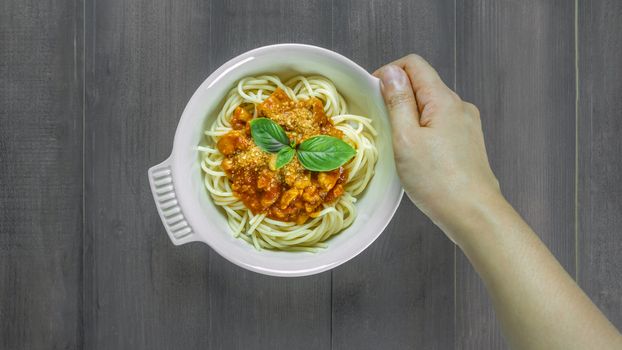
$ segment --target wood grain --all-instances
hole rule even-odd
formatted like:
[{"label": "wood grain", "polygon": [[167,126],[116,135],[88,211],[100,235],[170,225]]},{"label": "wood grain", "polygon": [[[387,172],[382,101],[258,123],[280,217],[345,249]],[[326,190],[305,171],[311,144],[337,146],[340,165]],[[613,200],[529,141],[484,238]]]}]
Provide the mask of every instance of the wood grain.
[{"label": "wood grain", "polygon": [[578,246],[579,284],[608,317],[618,329],[622,329],[622,239],[622,183],[620,182],[622,171],[622,69],[621,61],[622,53],[622,2],[604,1],[580,1],[578,24],[579,42],[579,123],[579,195],[578,200],[579,218],[579,239]]},{"label": "wood grain", "polygon": [[156,212],[147,179],[147,168],[165,159],[171,151],[174,132],[181,112],[190,96],[209,71],[209,34],[210,20],[209,4],[199,1],[137,1],[129,2],[112,0],[104,2],[88,1],[86,9],[86,73],[87,96],[85,193],[87,204],[85,216],[84,347],[88,349],[188,349],[209,347],[211,310],[208,298],[210,288],[208,251],[203,245],[193,244],[175,248],[168,238]]},{"label": "wood grain", "polygon": [[[403,349],[497,349],[506,347],[483,285],[463,255],[406,198],[385,233],[360,256],[331,272],[304,278],[271,278],[233,266],[201,243],[174,247],[167,238],[152,201],[145,171],[168,156],[179,117],[193,91],[211,72],[233,56],[262,45],[286,42],[314,44],[338,51],[370,70],[413,51],[425,57],[463,98],[480,106],[489,156],[507,197],[594,301],[618,328],[622,328],[622,215],[622,137],[622,23],[622,4],[613,0],[569,1],[357,0],[236,0],[169,0],[41,2],[12,0],[0,2],[0,349]],[[575,53],[575,28],[578,34],[578,57]]]},{"label": "wood grain", "polygon": [[81,342],[81,323],[82,149],[82,23],[80,2],[2,1],[0,5],[0,349],[76,348]]},{"label": "wood grain", "polygon": [[[209,260],[210,289],[208,299],[211,306],[210,323],[210,348],[218,349],[330,349],[331,317],[331,272],[309,277],[284,279],[264,276],[238,268],[213,252]],[[331,14],[330,1],[257,1],[235,2],[223,0],[211,2],[212,22],[210,37],[210,70],[215,69],[231,57],[253,48],[270,44],[289,42],[312,44],[331,48]]]},{"label": "wood grain", "polygon": [[[333,349],[447,349],[453,347],[454,341],[453,269],[454,245],[405,197],[394,219],[377,241],[359,256],[333,271],[333,328],[332,339]],[[395,1],[389,4],[381,1],[336,1],[333,14],[333,32],[334,48],[352,59],[370,71],[409,53],[418,53],[430,61],[448,84],[453,85],[453,57],[454,1]]]},{"label": "wood grain", "polygon": [[[571,275],[575,275],[574,198],[575,164],[574,157],[575,142],[574,37],[574,9],[571,1],[489,1],[457,1],[457,89],[462,98],[480,107],[488,154],[494,171],[507,198],[524,217]],[[466,349],[501,348],[505,347],[491,304],[481,282],[465,257],[459,252],[457,261],[456,326],[456,347]]]}]

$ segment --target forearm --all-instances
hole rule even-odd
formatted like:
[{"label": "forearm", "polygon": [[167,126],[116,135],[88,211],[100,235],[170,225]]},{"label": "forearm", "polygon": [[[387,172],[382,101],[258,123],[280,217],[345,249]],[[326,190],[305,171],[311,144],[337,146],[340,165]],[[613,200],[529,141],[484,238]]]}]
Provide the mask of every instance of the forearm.
[{"label": "forearm", "polygon": [[617,331],[592,303],[560,265],[547,248],[502,196],[490,196],[465,210],[458,220],[449,220],[443,228],[455,239],[482,278],[490,294],[505,335],[512,346],[519,349],[597,349],[622,348],[622,339]]}]

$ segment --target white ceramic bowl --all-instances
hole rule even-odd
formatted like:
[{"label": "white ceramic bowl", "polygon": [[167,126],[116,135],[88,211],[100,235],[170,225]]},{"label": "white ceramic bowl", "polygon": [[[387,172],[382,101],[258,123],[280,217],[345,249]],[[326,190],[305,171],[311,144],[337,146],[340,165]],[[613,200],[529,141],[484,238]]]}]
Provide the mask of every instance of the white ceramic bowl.
[{"label": "white ceramic bowl", "polygon": [[[220,67],[201,84],[188,103],[182,115],[176,131],[172,153],[165,161],[149,169],[148,175],[158,212],[170,238],[175,245],[197,241],[204,242],[226,259],[244,268],[260,273],[277,276],[301,276],[315,274],[335,267],[356,256],[372,243],[382,232],[390,221],[400,202],[403,192],[395,171],[387,113],[382,99],[378,80],[348,58],[326,49],[307,45],[293,44],[280,44],[254,49],[232,59]],[[257,251],[252,245],[231,236],[223,209],[214,205],[203,184],[199,153],[197,147],[203,140],[203,132],[212,122],[222,106],[225,95],[241,78],[261,74],[277,74],[284,80],[296,74],[311,75],[318,74],[331,79],[348,103],[350,112],[370,117],[379,133],[377,140],[379,156],[373,179],[357,202],[358,215],[351,226],[327,241],[329,247],[316,253],[271,251],[267,250]]]}]

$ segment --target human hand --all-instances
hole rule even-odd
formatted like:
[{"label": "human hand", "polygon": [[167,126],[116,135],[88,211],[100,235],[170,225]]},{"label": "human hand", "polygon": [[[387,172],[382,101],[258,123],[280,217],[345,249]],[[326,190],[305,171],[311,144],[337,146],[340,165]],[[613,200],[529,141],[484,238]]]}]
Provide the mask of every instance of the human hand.
[{"label": "human hand", "polygon": [[569,349],[576,348],[620,349],[622,345],[622,336],[580,289],[529,226],[501,195],[498,182],[490,168],[485,148],[478,110],[472,104],[464,102],[444,84],[432,67],[419,56],[409,55],[381,68],[374,73],[382,81],[382,91],[391,119],[393,144],[397,169],[403,185],[410,199],[444,231],[460,247],[481,277],[492,298],[497,315],[510,346],[517,348]]},{"label": "human hand", "polygon": [[457,244],[459,240],[451,228],[458,221],[468,219],[469,213],[484,202],[501,197],[499,185],[489,165],[484,142],[479,113],[475,106],[462,100],[444,84],[435,70],[423,59],[416,55],[409,55],[379,69],[373,74],[381,80],[382,93],[390,115],[394,151],[397,170],[404,188],[410,199],[448,235]]}]

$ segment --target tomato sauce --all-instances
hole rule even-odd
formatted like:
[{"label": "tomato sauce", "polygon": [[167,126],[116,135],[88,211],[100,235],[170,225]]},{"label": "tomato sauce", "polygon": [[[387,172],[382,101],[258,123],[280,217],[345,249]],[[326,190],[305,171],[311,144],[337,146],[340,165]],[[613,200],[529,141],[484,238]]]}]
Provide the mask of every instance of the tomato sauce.
[{"label": "tomato sauce", "polygon": [[[250,131],[250,121],[253,117],[247,108],[253,105],[236,107],[231,120],[232,130],[220,138],[217,144],[218,149],[224,156],[221,167],[229,179],[234,193],[254,214],[264,213],[271,219],[302,224],[310,218],[316,217],[323,208],[322,204],[333,202],[344,193],[344,185],[348,177],[347,171],[343,167],[327,172],[313,172],[306,169],[300,164],[296,157],[280,169],[275,169],[276,155],[264,152],[253,142]],[[289,138],[297,144],[313,136],[326,135],[343,138],[343,133],[335,127],[324,112],[322,101],[312,98],[296,102],[290,99],[283,90],[278,89],[256,108],[258,117],[270,118],[282,127]]]}]

